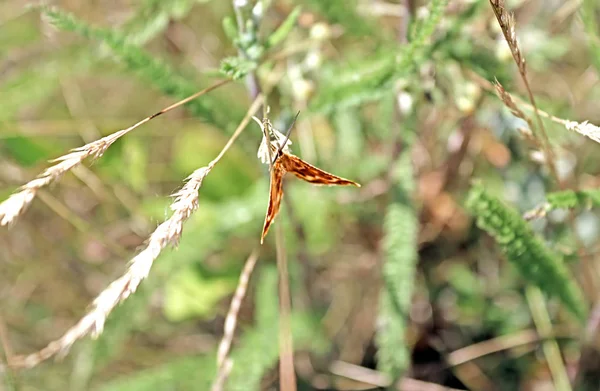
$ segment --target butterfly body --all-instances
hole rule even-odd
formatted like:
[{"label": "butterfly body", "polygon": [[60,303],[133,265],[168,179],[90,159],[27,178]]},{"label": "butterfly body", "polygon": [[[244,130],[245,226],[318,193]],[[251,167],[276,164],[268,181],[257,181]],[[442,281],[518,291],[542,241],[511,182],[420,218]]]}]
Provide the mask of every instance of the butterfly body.
[{"label": "butterfly body", "polygon": [[279,211],[283,194],[283,178],[288,171],[297,177],[312,184],[323,185],[352,185],[360,188],[360,184],[350,180],[336,176],[318,168],[304,161],[298,157],[290,153],[280,150],[274,149],[275,156],[271,171],[270,180],[270,188],[269,203],[261,237],[261,245],[270,227]]}]

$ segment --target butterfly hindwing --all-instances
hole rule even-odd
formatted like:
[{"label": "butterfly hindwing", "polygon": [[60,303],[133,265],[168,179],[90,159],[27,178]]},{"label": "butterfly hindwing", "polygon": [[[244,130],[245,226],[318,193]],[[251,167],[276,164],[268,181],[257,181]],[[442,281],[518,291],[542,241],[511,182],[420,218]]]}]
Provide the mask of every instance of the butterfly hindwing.
[{"label": "butterfly hindwing", "polygon": [[286,171],[282,163],[281,159],[277,159],[273,165],[270,177],[270,185],[269,202],[262,233],[261,240],[261,244],[262,244],[271,224],[272,224],[276,216],[279,211],[283,194],[283,177]]},{"label": "butterfly hindwing", "polygon": [[327,185],[353,185],[359,187],[361,186],[359,184],[350,180],[336,176],[320,169],[306,162],[294,155],[287,153],[283,153],[277,161],[281,161],[283,166],[286,171],[292,173],[299,178],[306,181],[314,184]]}]

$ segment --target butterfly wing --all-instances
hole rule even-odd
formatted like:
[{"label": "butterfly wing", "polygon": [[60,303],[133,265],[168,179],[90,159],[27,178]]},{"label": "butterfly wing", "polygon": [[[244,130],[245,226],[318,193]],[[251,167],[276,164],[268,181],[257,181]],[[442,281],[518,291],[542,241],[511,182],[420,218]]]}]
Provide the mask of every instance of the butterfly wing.
[{"label": "butterfly wing", "polygon": [[277,159],[272,168],[270,179],[270,187],[269,202],[262,233],[261,240],[261,245],[264,241],[264,239],[280,208],[281,202],[283,195],[283,177],[286,171],[282,164],[281,159]]},{"label": "butterfly wing", "polygon": [[350,180],[336,176],[320,169],[306,162],[294,155],[287,153],[283,153],[277,161],[281,161],[285,170],[292,173],[299,178],[308,182],[321,185],[353,185],[360,188],[360,184]]}]

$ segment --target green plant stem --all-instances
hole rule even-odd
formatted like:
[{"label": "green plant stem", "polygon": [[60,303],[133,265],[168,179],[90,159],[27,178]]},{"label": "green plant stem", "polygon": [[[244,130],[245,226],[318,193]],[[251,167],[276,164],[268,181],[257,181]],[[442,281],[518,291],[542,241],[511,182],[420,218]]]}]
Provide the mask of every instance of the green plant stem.
[{"label": "green plant stem", "polygon": [[529,285],[526,290],[526,296],[535,325],[540,337],[544,339],[542,345],[554,383],[556,391],[572,391],[567,371],[560,352],[559,346],[555,339],[551,337],[553,333],[551,320],[547,311],[544,297],[540,289],[534,285]]}]

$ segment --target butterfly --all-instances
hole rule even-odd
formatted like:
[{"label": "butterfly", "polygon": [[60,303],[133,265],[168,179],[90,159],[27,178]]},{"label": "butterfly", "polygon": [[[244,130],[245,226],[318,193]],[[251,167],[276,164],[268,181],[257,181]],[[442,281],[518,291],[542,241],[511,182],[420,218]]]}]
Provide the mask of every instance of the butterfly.
[{"label": "butterfly", "polygon": [[279,211],[283,194],[283,179],[286,173],[291,173],[300,179],[316,185],[340,185],[344,186],[351,185],[361,187],[358,183],[329,173],[314,166],[287,151],[287,140],[288,135],[279,148],[271,143],[271,151],[275,153],[273,160],[270,176],[270,186],[269,201],[263,228],[261,239],[261,244],[263,243],[268,231]]}]

